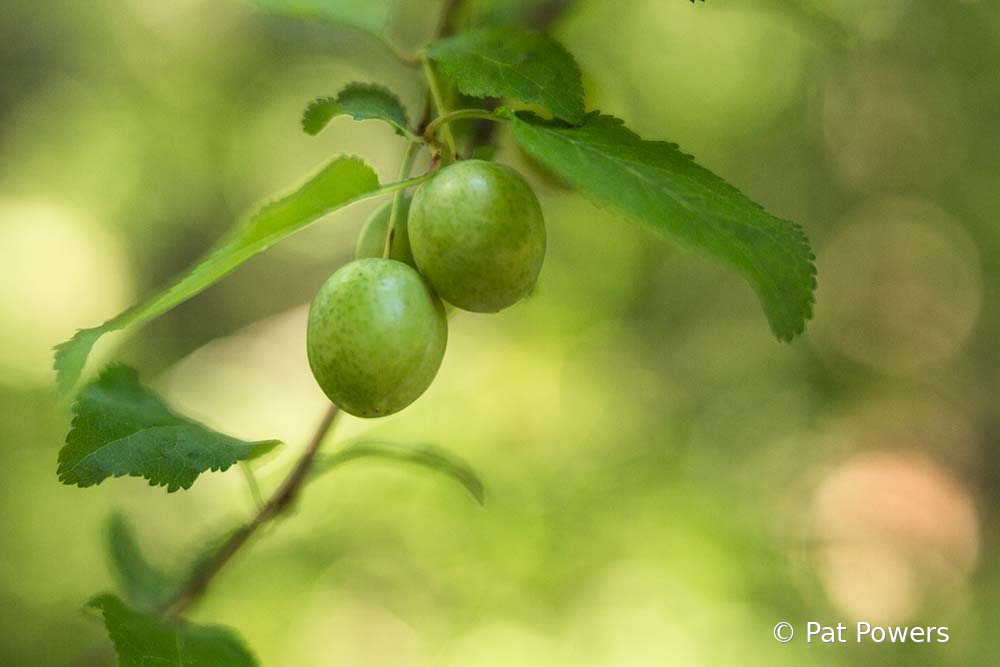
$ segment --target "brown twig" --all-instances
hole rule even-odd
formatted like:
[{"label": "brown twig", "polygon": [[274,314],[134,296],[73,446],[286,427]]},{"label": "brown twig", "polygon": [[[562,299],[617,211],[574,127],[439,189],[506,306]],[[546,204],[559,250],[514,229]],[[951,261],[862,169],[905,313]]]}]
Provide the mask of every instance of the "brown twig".
[{"label": "brown twig", "polygon": [[251,521],[235,532],[195,570],[191,577],[182,585],[176,594],[161,607],[161,613],[167,616],[176,617],[183,613],[205,593],[210,583],[260,528],[280,516],[291,507],[308,476],[320,447],[331,429],[339,412],[337,405],[331,405],[321,421],[305,451],[279,489],[260,509]]}]

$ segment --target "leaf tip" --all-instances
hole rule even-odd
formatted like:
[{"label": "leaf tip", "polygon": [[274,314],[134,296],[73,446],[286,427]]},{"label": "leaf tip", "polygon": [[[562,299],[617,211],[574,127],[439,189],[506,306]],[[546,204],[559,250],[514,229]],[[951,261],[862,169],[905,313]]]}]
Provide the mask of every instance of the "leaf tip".
[{"label": "leaf tip", "polygon": [[281,440],[268,440],[251,443],[252,447],[245,460],[250,461],[260,458],[270,453],[284,444]]},{"label": "leaf tip", "polygon": [[336,99],[329,97],[321,97],[313,100],[309,103],[303,113],[301,120],[301,125],[304,132],[311,136],[316,136],[323,130],[335,113]]},{"label": "leaf tip", "polygon": [[481,507],[485,507],[486,501],[486,497],[485,488],[482,482],[477,476],[474,480],[470,480],[470,483],[465,486],[476,502]]},{"label": "leaf tip", "polygon": [[56,377],[56,385],[60,396],[66,397],[70,395],[80,379],[88,357],[95,343],[105,331],[105,326],[92,328],[79,329],[70,339],[54,346],[53,367]]},{"label": "leaf tip", "polygon": [[95,609],[100,611],[106,615],[115,608],[124,606],[120,599],[114,594],[106,591],[94,595],[86,602],[85,607]]}]

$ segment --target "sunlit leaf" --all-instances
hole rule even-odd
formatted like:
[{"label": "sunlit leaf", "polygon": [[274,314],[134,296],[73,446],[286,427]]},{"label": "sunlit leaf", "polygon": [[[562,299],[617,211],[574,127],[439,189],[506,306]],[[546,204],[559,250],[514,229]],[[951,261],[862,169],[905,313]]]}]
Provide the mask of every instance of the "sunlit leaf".
[{"label": "sunlit leaf", "polygon": [[89,606],[101,611],[107,631],[117,654],[119,667],[254,667],[260,664],[233,629],[220,626],[197,625],[181,620],[164,619],[151,614],[140,613],[130,608],[117,597],[110,594],[102,594],[91,600]]},{"label": "sunlit leaf", "polygon": [[206,258],[164,290],[97,327],[80,330],[68,341],[56,347],[54,364],[59,388],[65,393],[75,386],[82,372],[91,348],[102,335],[153,319],[199,293],[252,257],[332,211],[377,192],[378,180],[374,171],[358,158],[345,157],[335,160],[294,192],[266,206],[224,237]]},{"label": "sunlit leaf", "polygon": [[562,45],[544,33],[511,28],[491,28],[462,34],[432,43],[427,48],[427,54],[453,80],[460,91],[468,96],[506,98],[542,106],[555,116],[572,123],[582,122],[585,113],[581,73],[575,59]]},{"label": "sunlit leaf", "polygon": [[349,462],[361,459],[386,460],[411,464],[438,472],[447,476],[462,485],[479,504],[483,504],[485,497],[484,487],[482,481],[470,465],[449,451],[429,445],[404,445],[379,441],[358,441],[333,454],[327,455],[318,460],[314,470],[317,475]]},{"label": "sunlit leaf", "polygon": [[274,447],[274,441],[247,442],[218,433],[172,412],[162,400],[139,383],[137,373],[129,367],[114,364],[103,371],[97,381],[82,390],[75,401],[73,426],[59,455],[58,475],[61,482],[86,487],[100,483],[109,477],[128,476],[143,477],[153,485],[166,486],[169,492],[190,487],[202,472],[227,469],[238,461],[248,459]]},{"label": "sunlit leaf", "polygon": [[592,113],[579,128],[541,119],[531,114],[505,112],[512,120],[515,139],[530,155],[596,202],[613,207],[680,243],[705,252],[735,267],[750,281],[759,296],[775,335],[787,341],[803,331],[806,321],[811,317],[816,283],[814,257],[800,226],[772,215],[670,143],[643,140],[614,117]]}]

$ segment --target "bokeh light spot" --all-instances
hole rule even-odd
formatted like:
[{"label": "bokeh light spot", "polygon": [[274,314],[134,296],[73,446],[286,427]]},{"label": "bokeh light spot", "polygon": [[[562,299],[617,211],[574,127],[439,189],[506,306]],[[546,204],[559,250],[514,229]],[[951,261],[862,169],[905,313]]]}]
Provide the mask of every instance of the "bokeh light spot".
[{"label": "bokeh light spot", "polygon": [[822,104],[823,135],[840,179],[852,188],[867,190],[878,188],[898,188],[938,182],[955,170],[966,150],[967,138],[960,96],[951,79],[939,77],[933,70],[915,70],[896,64],[860,60],[850,64],[827,82]]},{"label": "bokeh light spot", "polygon": [[816,493],[813,510],[817,572],[832,602],[842,611],[870,623],[900,623],[912,617],[930,600],[953,600],[961,595],[964,583],[977,561],[979,546],[978,516],[970,495],[961,482],[937,464],[918,455],[875,452],[856,455],[839,466],[824,479]]},{"label": "bokeh light spot", "polygon": [[[623,48],[633,50],[627,61],[634,90],[632,94],[656,111],[653,116],[661,128],[670,128],[670,136],[687,140],[693,139],[688,130],[716,138],[719,133],[738,134],[758,128],[772,120],[795,99],[803,73],[807,41],[777,14],[729,7],[708,7],[693,17],[688,4],[645,0],[641,7],[624,15],[627,22],[622,33]],[[697,54],[697,65],[692,67],[691,54]]]},{"label": "bokeh light spot", "polygon": [[981,274],[974,246],[954,220],[934,205],[915,200],[890,198],[869,203],[853,213],[837,236],[829,243],[818,258],[820,280],[814,331],[818,340],[849,358],[885,373],[909,373],[950,358],[962,348],[979,316],[982,298]]},{"label": "bokeh light spot", "polygon": [[45,201],[0,200],[0,310],[0,368],[0,381],[42,385],[52,381],[52,347],[70,337],[78,327],[97,324],[127,306],[131,296],[130,280],[123,251],[115,238],[79,212]]}]

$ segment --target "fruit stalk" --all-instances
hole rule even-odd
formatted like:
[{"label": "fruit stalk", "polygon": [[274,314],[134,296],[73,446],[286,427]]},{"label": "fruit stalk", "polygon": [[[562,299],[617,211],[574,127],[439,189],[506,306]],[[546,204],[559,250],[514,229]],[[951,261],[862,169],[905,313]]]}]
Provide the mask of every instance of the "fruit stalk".
[{"label": "fruit stalk", "polygon": [[[399,190],[394,194],[385,243],[385,247],[383,257],[389,257],[400,211],[403,198],[405,195],[405,190]],[[418,145],[410,143],[405,152],[399,174],[398,181],[404,181],[409,178],[418,150]]]},{"label": "fruit stalk", "polygon": [[[434,106],[437,116],[439,117],[447,115],[448,111],[433,64],[425,54],[421,54],[420,58],[423,71]],[[443,134],[444,146],[447,151],[447,161],[450,162],[456,160],[457,152],[454,138],[449,128],[446,126],[441,134]]]},{"label": "fruit stalk", "polygon": [[440,128],[458,120],[469,119],[487,120],[499,123],[505,122],[505,119],[490,111],[483,109],[460,109],[439,116],[429,123],[424,132],[424,138],[427,143],[436,143],[436,133]]}]

